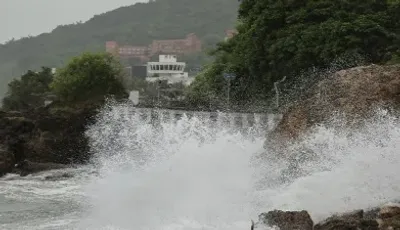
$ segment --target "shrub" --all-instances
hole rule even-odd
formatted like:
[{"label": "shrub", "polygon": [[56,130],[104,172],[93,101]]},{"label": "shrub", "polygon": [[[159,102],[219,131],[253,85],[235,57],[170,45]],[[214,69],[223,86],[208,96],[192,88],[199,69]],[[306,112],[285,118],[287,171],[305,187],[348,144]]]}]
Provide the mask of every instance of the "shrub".
[{"label": "shrub", "polygon": [[85,53],[80,56],[74,57],[65,67],[58,70],[53,82],[51,84],[51,88],[61,101],[69,101],[69,102],[103,98],[108,95],[122,96],[126,94],[122,82],[121,84],[122,69],[120,65],[112,55],[103,53]]}]

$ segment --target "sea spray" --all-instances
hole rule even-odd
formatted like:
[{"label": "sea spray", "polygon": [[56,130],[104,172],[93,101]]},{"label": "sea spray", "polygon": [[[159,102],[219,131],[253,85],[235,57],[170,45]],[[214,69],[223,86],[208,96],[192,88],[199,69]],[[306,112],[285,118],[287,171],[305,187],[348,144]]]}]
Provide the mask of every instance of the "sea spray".
[{"label": "sea spray", "polygon": [[[333,125],[315,127],[300,143],[286,143],[286,154],[278,155],[268,148],[262,149],[266,127],[261,115],[256,119],[239,128],[235,128],[237,123],[229,122],[233,114],[223,114],[212,122],[204,114],[200,116],[189,111],[175,116],[176,110],[163,118],[157,115],[157,110],[149,110],[145,113],[136,113],[129,104],[110,104],[100,112],[96,124],[88,128],[87,134],[91,140],[91,150],[95,155],[91,164],[81,169],[43,173],[22,178],[13,175],[0,179],[0,229],[24,229],[40,230],[61,229],[185,229],[223,229],[250,229],[251,219],[256,220],[259,214],[275,209],[292,210],[307,209],[316,222],[335,212],[343,212],[359,208],[367,208],[398,199],[400,192],[398,175],[400,128],[397,118],[389,115],[380,109],[374,118],[367,120],[356,130],[350,130],[340,125],[340,116]],[[72,173],[72,177],[60,178],[64,173]]]},{"label": "sea spray", "polygon": [[[356,131],[348,130],[343,128],[324,126],[317,127],[300,143],[293,143],[287,146],[289,151],[298,157],[290,160],[284,156],[279,156],[262,147],[265,133],[258,130],[256,125],[240,132],[222,122],[216,122],[211,125],[207,119],[184,115],[179,119],[165,121],[143,120],[143,116],[133,113],[129,106],[120,104],[107,111],[88,132],[92,140],[92,150],[96,152],[95,163],[99,166],[100,177],[94,179],[87,186],[85,191],[91,199],[92,207],[88,212],[88,217],[80,223],[82,228],[97,229],[107,226],[117,229],[245,229],[250,227],[250,219],[255,219],[259,213],[275,209],[292,210],[307,209],[316,222],[335,212],[342,212],[359,208],[368,208],[398,198],[400,193],[398,172],[400,140],[400,127],[397,120],[381,111],[373,120],[366,121],[364,127]],[[295,151],[307,149],[302,155]],[[131,114],[122,117],[117,114]]]}]

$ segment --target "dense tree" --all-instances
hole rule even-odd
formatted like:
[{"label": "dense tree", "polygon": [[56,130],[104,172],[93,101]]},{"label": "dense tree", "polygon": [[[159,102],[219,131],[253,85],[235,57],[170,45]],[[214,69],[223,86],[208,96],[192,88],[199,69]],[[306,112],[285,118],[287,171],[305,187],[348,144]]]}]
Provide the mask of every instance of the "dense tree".
[{"label": "dense tree", "polygon": [[[223,72],[235,72],[237,77],[232,82],[232,97],[244,101],[264,99],[273,92],[274,83],[286,76],[287,82],[293,82],[302,72],[312,68],[324,68],[330,66],[335,60],[340,60],[343,68],[354,66],[360,63],[385,63],[390,60],[395,60],[400,48],[400,0],[320,0],[316,1],[308,0],[281,0],[277,1],[263,0],[247,0],[241,2],[239,12],[237,29],[239,34],[225,43],[219,45],[214,53],[216,60],[203,74],[199,76],[194,86],[208,82],[203,89],[213,88],[212,84],[220,79]],[[220,85],[214,92],[218,95],[224,85]]]},{"label": "dense tree", "polygon": [[125,95],[125,90],[122,83],[122,68],[112,55],[104,53],[85,53],[80,56],[74,57],[65,67],[58,69],[53,81],[50,86],[55,94],[63,101],[72,102],[90,99],[98,99],[103,98],[108,95],[114,95],[118,96]]},{"label": "dense tree", "polygon": [[10,110],[19,110],[17,111],[27,110],[39,106],[43,106],[46,95],[50,92],[49,85],[53,78],[53,75],[50,68],[43,67],[41,71],[37,72],[29,71],[23,75],[22,75],[20,79],[15,79],[8,84],[8,92],[6,96],[3,100],[3,109]]}]

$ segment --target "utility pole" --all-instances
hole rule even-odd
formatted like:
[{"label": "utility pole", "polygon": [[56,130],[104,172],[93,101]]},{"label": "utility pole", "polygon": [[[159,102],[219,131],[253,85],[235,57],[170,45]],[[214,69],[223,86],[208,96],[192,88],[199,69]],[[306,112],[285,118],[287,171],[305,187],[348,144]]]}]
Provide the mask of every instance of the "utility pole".
[{"label": "utility pole", "polygon": [[284,76],[281,80],[274,83],[274,86],[276,94],[276,107],[279,108],[279,93],[278,84],[281,83],[286,80],[286,76]]},{"label": "utility pole", "polygon": [[228,78],[228,93],[227,97],[228,103],[228,112],[230,109],[230,87],[231,83],[230,85],[231,81],[231,80],[232,79]]},{"label": "utility pole", "polygon": [[232,73],[224,73],[223,76],[228,82],[227,96],[228,110],[229,112],[230,108],[230,93],[231,83],[231,79],[235,78],[236,76]]},{"label": "utility pole", "polygon": [[209,101],[209,110],[212,111],[212,96],[210,92],[208,93]]},{"label": "utility pole", "polygon": [[157,92],[157,107],[160,107],[160,92],[161,82],[159,79],[158,83]]}]

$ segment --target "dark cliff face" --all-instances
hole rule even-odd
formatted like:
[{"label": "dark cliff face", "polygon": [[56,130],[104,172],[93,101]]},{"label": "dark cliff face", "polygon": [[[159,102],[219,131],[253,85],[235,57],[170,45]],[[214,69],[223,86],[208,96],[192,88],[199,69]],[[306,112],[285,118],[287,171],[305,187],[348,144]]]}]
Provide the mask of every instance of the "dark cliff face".
[{"label": "dark cliff face", "polygon": [[101,103],[87,103],[73,106],[75,107],[65,107],[58,105],[47,107],[38,108],[32,111],[23,113],[13,112],[0,112],[0,176],[11,171],[22,162],[26,161],[42,163],[79,164],[87,162],[90,158],[90,150],[88,144],[88,140],[85,134],[86,127],[91,124],[94,120]]}]

